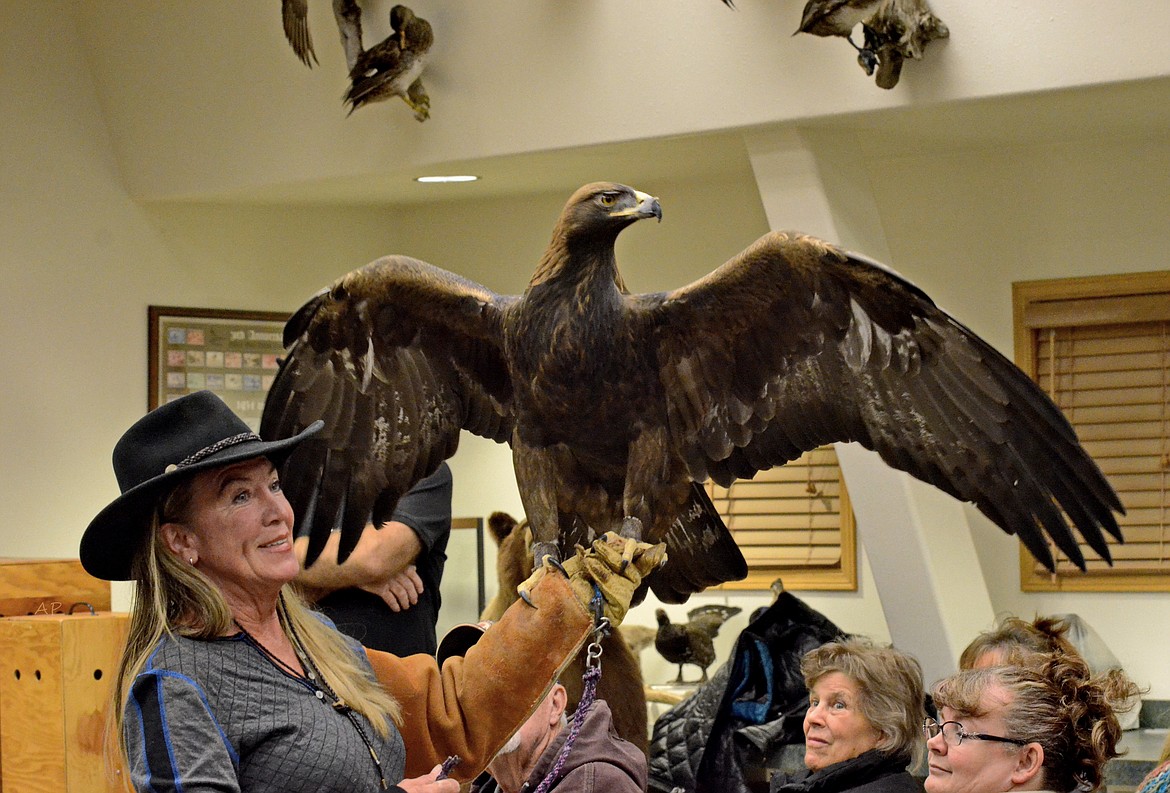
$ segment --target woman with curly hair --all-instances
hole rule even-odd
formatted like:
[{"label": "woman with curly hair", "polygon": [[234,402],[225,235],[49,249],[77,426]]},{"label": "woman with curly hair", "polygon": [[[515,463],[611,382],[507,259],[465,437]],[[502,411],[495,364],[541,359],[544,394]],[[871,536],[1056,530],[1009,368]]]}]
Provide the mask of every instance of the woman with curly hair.
[{"label": "woman with curly hair", "polygon": [[803,656],[801,668],[809,694],[809,705],[803,724],[806,748],[804,760],[807,771],[793,778],[773,777],[770,787],[771,793],[842,793],[849,791],[872,793],[920,793],[922,787],[907,771],[908,764],[919,761],[923,752],[919,731],[924,715],[924,690],[921,669],[916,659],[893,648],[876,645],[859,637],[824,644]]},{"label": "woman with curly hair", "polygon": [[1001,620],[995,629],[980,633],[962,652],[959,662],[960,670],[1017,663],[1030,653],[1078,652],[1067,637],[1069,626],[1065,620],[1057,617],[1037,616],[1031,623],[1021,618],[1009,616]]},{"label": "woman with curly hair", "polygon": [[1138,690],[1119,668],[1094,677],[1086,663],[1076,654],[1031,655],[1026,664],[964,670],[935,684],[933,694],[940,720],[928,719],[923,723],[929,755],[929,775],[925,783],[926,793],[1005,793],[1009,791],[1096,791],[1103,785],[1105,762],[1118,755],[1117,744],[1122,734],[1112,703],[1123,702]]}]

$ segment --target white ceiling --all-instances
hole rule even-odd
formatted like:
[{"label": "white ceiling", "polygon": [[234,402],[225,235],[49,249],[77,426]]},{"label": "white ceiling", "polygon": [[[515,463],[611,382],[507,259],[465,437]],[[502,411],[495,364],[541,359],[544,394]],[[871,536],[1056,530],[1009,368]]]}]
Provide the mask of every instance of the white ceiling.
[{"label": "white ceiling", "polygon": [[[714,175],[751,180],[752,170],[741,130],[709,134],[653,139],[446,163],[430,170],[443,173],[472,173],[482,178],[474,184],[426,185],[413,182],[414,173],[373,173],[313,182],[274,183],[209,198],[227,202],[297,204],[412,204],[538,193],[567,193],[588,181],[617,178],[639,186],[679,180],[701,181]],[[1070,140],[1100,140],[1165,136],[1170,130],[1170,77],[1137,82],[851,114],[809,121],[800,124],[814,130],[855,134],[864,157],[888,160],[902,155],[1027,145]]]},{"label": "white ceiling", "polygon": [[[272,1],[93,0],[76,5],[77,32],[128,191],[140,200],[338,204],[397,204],[570,190],[585,181],[608,177],[644,185],[717,174],[752,179],[743,132],[764,127],[795,126],[855,134],[868,158],[1050,141],[1166,134],[1170,129],[1170,19],[1161,0],[1136,0],[1105,16],[1096,0],[1062,0],[1059,9],[1007,0],[932,0],[932,7],[952,29],[951,38],[931,44],[923,61],[908,63],[897,88],[883,92],[862,74],[844,42],[792,35],[801,0],[744,0],[734,12],[714,0],[565,3],[525,0],[451,4],[418,0],[443,36],[426,80],[438,111],[422,126],[397,101],[345,116],[339,99],[344,65],[327,2],[309,3],[321,64],[310,72],[295,60],[281,34]],[[483,181],[463,186],[419,186],[411,180],[422,169],[476,172]],[[363,0],[368,33],[375,38],[391,0]]]}]

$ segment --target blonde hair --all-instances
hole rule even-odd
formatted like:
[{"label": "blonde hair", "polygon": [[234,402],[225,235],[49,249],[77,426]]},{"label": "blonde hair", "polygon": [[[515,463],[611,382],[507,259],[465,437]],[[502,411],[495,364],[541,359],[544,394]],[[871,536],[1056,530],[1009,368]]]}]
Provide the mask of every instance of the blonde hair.
[{"label": "blonde hair", "polygon": [[881,735],[876,749],[891,754],[906,754],[916,766],[923,759],[925,748],[921,739],[922,724],[925,717],[925,693],[921,667],[914,657],[888,646],[879,646],[864,638],[855,637],[824,644],[810,651],[802,658],[801,669],[807,687],[811,689],[816,681],[827,674],[838,672],[845,675],[855,682],[859,690],[858,708],[862,714]]},{"label": "blonde hair", "polygon": [[[159,529],[163,523],[176,521],[190,505],[191,478],[161,497],[151,517],[145,539],[131,563],[135,587],[127,638],[115,683],[106,740],[107,759],[120,761],[123,767],[129,768],[125,732],[125,707],[131,686],[165,635],[207,640],[231,633],[235,627],[233,615],[219,588],[193,566],[182,563],[167,547]],[[294,634],[334,694],[367,719],[381,737],[388,736],[391,722],[402,725],[401,705],[377,683],[343,635],[328,626],[307,606],[294,585],[283,586],[278,603],[282,627],[291,640]]]},{"label": "blonde hair", "polygon": [[1103,767],[1108,760],[1118,756],[1117,744],[1123,734],[1112,703],[1122,702],[1139,693],[1137,686],[1119,669],[1114,668],[1099,676],[1093,676],[1087,664],[1078,654],[1057,653],[1030,656],[1028,664],[992,667],[962,671],[937,683],[933,692],[936,706],[949,708],[961,715],[987,716],[981,702],[988,688],[997,684],[1009,696],[1004,708],[1005,737],[1042,745],[1044,756],[1041,781],[1046,789],[1062,792],[1078,788],[1089,791],[1097,790],[1104,780]]}]

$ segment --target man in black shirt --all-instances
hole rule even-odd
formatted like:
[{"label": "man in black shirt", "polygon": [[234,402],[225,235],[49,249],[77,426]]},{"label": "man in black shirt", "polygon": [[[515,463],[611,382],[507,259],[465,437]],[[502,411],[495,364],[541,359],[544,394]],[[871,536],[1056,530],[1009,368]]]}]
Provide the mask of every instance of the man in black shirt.
[{"label": "man in black shirt", "polygon": [[[437,646],[435,628],[441,602],[440,587],[451,524],[452,476],[446,462],[399,500],[390,518],[376,526],[370,522],[350,557],[340,566],[335,563],[339,534],[335,531],[318,560],[298,577],[316,604],[344,632],[368,647],[404,656],[416,653],[434,654]],[[308,537],[296,539],[297,556],[303,560]]]}]

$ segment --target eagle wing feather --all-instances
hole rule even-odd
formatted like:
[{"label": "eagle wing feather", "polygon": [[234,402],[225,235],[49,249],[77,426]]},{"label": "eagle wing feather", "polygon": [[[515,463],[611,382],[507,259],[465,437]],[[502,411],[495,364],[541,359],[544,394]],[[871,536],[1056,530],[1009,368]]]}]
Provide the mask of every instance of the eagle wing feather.
[{"label": "eagle wing feather", "polygon": [[702,279],[673,292],[643,297],[638,304],[654,334],[673,442],[696,481],[710,477],[723,484],[790,461],[825,443],[855,441],[878,453],[887,463],[976,506],[1009,533],[1017,533],[1040,562],[1053,566],[1045,534],[1075,563],[1084,566],[1070,523],[1096,552],[1109,559],[1103,532],[1121,537],[1112,511],[1123,511],[1115,493],[1078,443],[1072,427],[1042,390],[1001,354],[936,305],[924,292],[886,267],[813,238],[772,232]]},{"label": "eagle wing feather", "polygon": [[309,533],[308,564],[315,560],[333,528],[340,525],[343,536],[338,559],[343,561],[355,544],[376,503],[391,508],[400,496],[454,453],[462,428],[499,442],[509,440],[513,423],[511,386],[502,352],[502,316],[514,298],[498,295],[477,284],[418,260],[392,255],[350,273],[309,301],[286,323],[285,341],[288,352],[267,398],[260,434],[265,438],[289,437],[318,418],[325,419],[324,431],[302,444],[288,459],[282,473],[284,487],[300,523],[297,533]]}]

